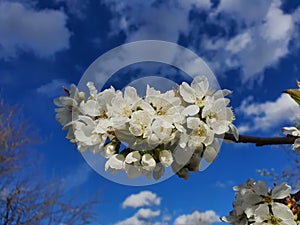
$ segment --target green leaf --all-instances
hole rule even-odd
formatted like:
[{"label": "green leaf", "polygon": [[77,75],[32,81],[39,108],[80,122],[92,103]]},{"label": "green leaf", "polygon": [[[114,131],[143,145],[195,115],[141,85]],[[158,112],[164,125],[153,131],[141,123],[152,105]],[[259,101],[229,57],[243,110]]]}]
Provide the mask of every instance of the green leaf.
[{"label": "green leaf", "polygon": [[289,94],[292,99],[299,105],[300,105],[300,90],[294,89],[289,89],[282,92],[285,93]]}]

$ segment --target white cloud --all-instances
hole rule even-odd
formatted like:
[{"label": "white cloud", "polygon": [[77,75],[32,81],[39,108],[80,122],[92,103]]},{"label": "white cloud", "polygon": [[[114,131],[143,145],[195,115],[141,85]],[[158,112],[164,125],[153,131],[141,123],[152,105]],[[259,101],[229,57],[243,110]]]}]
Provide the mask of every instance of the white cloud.
[{"label": "white cloud", "polygon": [[241,80],[244,83],[255,80],[262,81],[265,69],[276,65],[280,59],[286,56],[290,53],[289,45],[295,36],[295,33],[299,32],[295,28],[294,14],[285,14],[280,8],[281,1],[275,0],[262,1],[258,0],[250,1],[228,0],[222,0],[219,5],[217,10],[210,15],[212,21],[218,22],[217,18],[221,15],[223,27],[230,27],[229,21],[235,21],[238,33],[235,36],[225,35],[213,38],[205,36],[199,44],[199,49],[206,50],[205,54],[208,55],[213,47],[207,45],[207,39],[214,40],[213,44],[219,44],[221,39],[223,46],[215,46],[214,54],[208,59],[214,67],[222,72],[234,68],[240,68],[242,72]]},{"label": "white cloud", "polygon": [[[243,101],[241,105],[237,108],[237,112],[242,114],[250,121],[240,125],[238,128],[241,133],[250,131],[265,130],[270,130],[271,128],[275,128],[281,125],[285,125],[283,123],[289,122],[291,126],[294,120],[300,119],[299,114],[299,107],[287,94],[283,94],[274,101],[270,101],[259,103],[252,102],[252,98],[248,98]],[[277,131],[280,132],[280,130]]]},{"label": "white cloud", "polygon": [[161,197],[160,199],[156,194],[149,191],[143,191],[137,194],[133,194],[126,198],[124,202],[122,203],[122,207],[125,208],[129,207],[136,208],[145,206],[149,206],[160,205],[161,201]]},{"label": "white cloud", "polygon": [[137,218],[146,220],[149,219],[156,217],[160,215],[160,210],[152,211],[154,210],[142,208],[141,209],[140,208],[136,214],[135,214]]},{"label": "white cloud", "polygon": [[175,222],[174,220],[174,225],[210,225],[214,223],[215,222],[221,222],[218,215],[213,211],[211,210],[209,210],[202,213],[198,211],[193,212],[192,214],[182,215],[176,218]]},{"label": "white cloud", "polygon": [[66,6],[69,12],[70,13],[74,15],[78,18],[81,19],[85,19],[86,15],[85,16],[85,11],[89,2],[88,1],[76,0],[55,0],[56,3],[65,3]]},{"label": "white cloud", "polygon": [[142,208],[140,210],[131,217],[117,223],[114,225],[151,225],[153,224],[152,220],[160,215],[160,210],[152,211],[154,210]]},{"label": "white cloud", "polygon": [[0,58],[9,59],[17,56],[20,51],[32,52],[40,57],[47,57],[52,56],[57,52],[69,48],[69,39],[71,35],[66,25],[67,16],[61,10],[49,10],[51,9],[39,10],[35,9],[31,6],[16,2],[0,1],[0,13],[1,17],[0,24]]},{"label": "white cloud", "polygon": [[237,53],[238,53],[244,49],[246,49],[245,48],[250,41],[251,43],[251,37],[249,33],[247,32],[243,33],[242,33],[236,36],[229,41],[226,47],[226,50],[236,54]]},{"label": "white cloud", "polygon": [[52,81],[37,88],[37,90],[36,90],[38,94],[43,94],[49,96],[47,97],[52,97],[60,95],[63,93],[63,87],[68,87],[69,85],[65,80],[59,79],[53,79]]},{"label": "white cloud", "polygon": [[250,25],[254,23],[260,22],[261,20],[266,14],[269,8],[272,1],[273,0],[263,0],[265,1],[257,0],[246,1],[236,0],[221,0],[219,5],[217,9],[217,13],[225,13],[233,17],[237,17],[247,24]]},{"label": "white cloud", "polygon": [[274,5],[272,5],[269,10],[266,16],[266,21],[262,26],[262,34],[263,36],[266,40],[277,41],[284,39],[289,38],[291,30],[292,30],[293,26],[292,16],[290,15],[284,14],[281,9],[280,9]]},{"label": "white cloud", "polygon": [[77,187],[83,184],[89,179],[91,172],[91,168],[85,163],[80,165],[79,164],[78,168],[67,175],[63,178],[62,178],[60,183],[62,188],[65,189],[69,190],[73,188]]},{"label": "white cloud", "polygon": [[[145,39],[156,39],[177,42],[181,34],[185,35],[188,39],[190,44],[189,48],[194,50],[208,61],[214,71],[219,71],[223,74],[226,70],[235,69],[241,69],[241,75],[240,79],[243,83],[255,81],[262,81],[264,72],[268,68],[276,65],[280,60],[288,55],[292,51],[289,47],[292,40],[296,40],[299,36],[296,24],[300,17],[297,16],[298,10],[290,14],[285,14],[281,9],[281,0],[267,0],[263,1],[259,0],[248,1],[232,0],[221,0],[216,9],[211,9],[211,2],[208,0],[203,1],[199,0],[179,1],[157,1],[153,0],[145,1],[133,0],[128,2],[113,0],[103,0],[110,8],[114,16],[111,21],[112,34],[122,31],[125,33],[127,41],[133,41]],[[215,28],[216,33],[221,29],[222,32],[212,35],[207,31],[210,25]],[[207,17],[203,18],[191,15],[192,10],[195,13],[205,13]]]},{"label": "white cloud", "polygon": [[148,39],[156,39],[177,42],[180,34],[183,33],[187,33],[189,29],[189,12],[194,7],[205,10],[209,9],[211,6],[210,0],[188,0],[182,1],[178,0],[172,1],[165,1],[159,2],[155,0],[142,1],[138,0],[132,0],[127,2],[115,0],[104,0],[103,2],[110,7],[115,16],[110,23],[114,34],[121,31],[125,32],[128,41],[132,41]]},{"label": "white cloud", "polygon": [[[132,216],[116,223],[113,225],[170,225],[171,223],[172,217],[168,214],[161,213],[161,210],[155,210],[151,209],[151,207],[160,205],[161,201],[159,197],[155,194],[149,191],[143,191],[138,194],[133,194],[128,197],[123,203],[123,208],[130,207],[136,208],[142,206],[147,206],[150,208],[141,208]],[[211,225],[216,222],[221,222],[218,215],[212,210],[208,210],[204,212],[195,211],[191,214],[186,214],[178,216],[174,221],[173,225]]]}]

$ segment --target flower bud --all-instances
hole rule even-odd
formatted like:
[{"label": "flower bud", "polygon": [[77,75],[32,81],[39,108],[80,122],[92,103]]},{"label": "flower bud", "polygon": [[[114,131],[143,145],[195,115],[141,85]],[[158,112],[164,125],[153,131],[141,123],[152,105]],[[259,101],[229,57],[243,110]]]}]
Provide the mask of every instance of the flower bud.
[{"label": "flower bud", "polygon": [[141,156],[139,152],[140,151],[134,151],[132,152],[131,152],[126,156],[125,161],[127,164],[130,164],[139,162],[141,158]]},{"label": "flower bud", "polygon": [[167,150],[162,150],[164,151],[160,151],[159,154],[159,159],[162,165],[165,166],[170,166],[172,164],[173,160],[172,154],[171,151]]},{"label": "flower bud", "polygon": [[120,147],[120,146],[119,142],[113,141],[110,142],[104,146],[102,153],[103,157],[108,158],[109,158],[117,152],[119,147]]},{"label": "flower bud", "polygon": [[151,155],[147,153],[148,154],[144,154],[142,157],[142,159],[141,163],[144,169],[149,171],[153,171],[156,165],[156,161],[155,160]]}]

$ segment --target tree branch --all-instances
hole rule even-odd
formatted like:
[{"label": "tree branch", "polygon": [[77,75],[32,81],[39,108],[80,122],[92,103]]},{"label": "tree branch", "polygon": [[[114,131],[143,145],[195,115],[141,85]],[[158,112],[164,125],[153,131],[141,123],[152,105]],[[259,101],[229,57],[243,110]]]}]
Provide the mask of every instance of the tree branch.
[{"label": "tree branch", "polygon": [[226,133],[225,134],[223,138],[223,139],[232,141],[236,143],[252,143],[256,145],[256,146],[273,145],[292,144],[293,144],[296,139],[299,138],[291,135],[287,135],[286,137],[261,137],[249,136],[241,135],[239,136],[239,140],[235,140],[234,136],[232,134]]}]

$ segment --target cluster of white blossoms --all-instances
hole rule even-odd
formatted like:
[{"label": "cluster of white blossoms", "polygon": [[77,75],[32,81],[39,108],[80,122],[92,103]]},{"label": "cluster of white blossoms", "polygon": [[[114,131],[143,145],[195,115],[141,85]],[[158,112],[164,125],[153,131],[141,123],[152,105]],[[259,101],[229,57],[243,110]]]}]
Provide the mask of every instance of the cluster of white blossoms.
[{"label": "cluster of white blossoms", "polygon": [[295,152],[296,154],[300,155],[300,134],[300,130],[298,128],[294,127],[283,127],[282,130],[283,133],[287,135],[296,136],[294,137],[299,137],[299,138],[297,138],[292,146],[292,148]]},{"label": "cluster of white blossoms", "polygon": [[219,143],[216,137],[220,137],[227,132],[232,133],[237,140],[238,136],[236,127],[232,124],[234,117],[232,110],[228,105],[230,100],[224,97],[231,92],[227,90],[211,90],[208,80],[205,76],[199,76],[194,79],[190,85],[184,81],[177,90],[170,90],[164,93],[147,85],[145,98],[140,97],[134,87],[127,86],[123,92],[112,87],[100,92],[95,87],[92,82],[88,82],[89,94],[79,92],[75,85],[71,85],[71,90],[67,90],[69,96],[63,96],[55,99],[55,104],[60,107],[56,109],[58,122],[68,131],[67,139],[76,144],[80,152],[90,151],[95,154],[99,153],[107,159],[104,169],[114,173],[120,170],[126,172],[129,178],[134,178],[143,175],[157,179],[164,175],[165,167],[172,166],[173,171],[183,178],[188,178],[188,171],[200,171],[202,157],[208,163],[214,161],[219,151]]},{"label": "cluster of white blossoms", "polygon": [[221,218],[223,221],[234,225],[282,225],[295,225],[300,224],[300,220],[298,220],[300,215],[299,207],[295,199],[291,193],[291,187],[285,183],[277,184],[273,189],[269,189],[266,183],[262,181],[253,182],[255,181],[253,179],[249,179],[247,182],[241,185],[234,187],[234,190],[237,191],[235,198],[237,198],[233,204],[234,209],[231,211],[229,216]]}]

